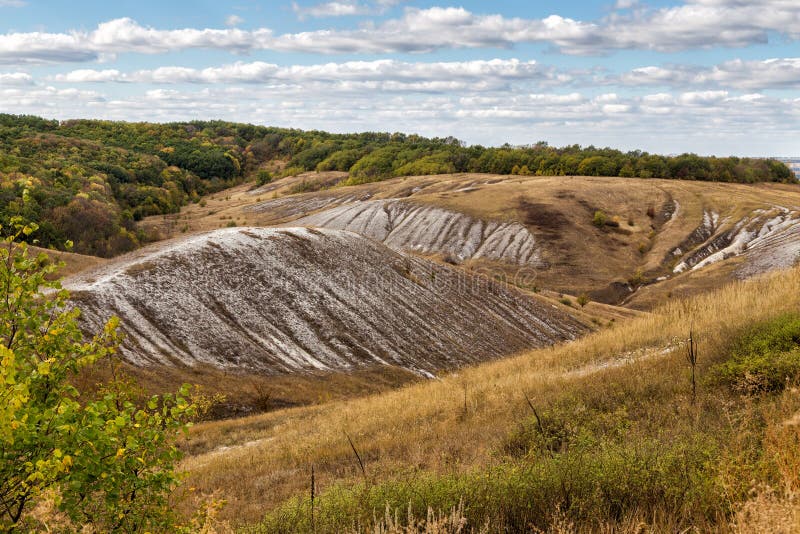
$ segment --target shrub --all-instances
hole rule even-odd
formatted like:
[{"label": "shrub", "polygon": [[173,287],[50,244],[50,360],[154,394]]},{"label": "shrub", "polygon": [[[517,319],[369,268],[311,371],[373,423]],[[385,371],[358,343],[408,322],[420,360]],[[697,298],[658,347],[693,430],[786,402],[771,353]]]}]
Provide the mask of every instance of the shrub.
[{"label": "shrub", "polygon": [[439,153],[429,156],[423,157],[415,161],[410,162],[400,167],[393,172],[395,176],[432,175],[454,173],[456,169],[453,163],[449,159],[449,153]]},{"label": "shrub", "polygon": [[259,170],[256,174],[256,185],[261,186],[265,185],[271,182],[273,178],[272,174],[266,170]]},{"label": "shrub", "polygon": [[645,283],[646,279],[643,270],[639,267],[628,279],[628,284],[634,287],[637,287]]},{"label": "shrub", "polygon": [[726,385],[735,391],[748,394],[782,391],[787,385],[800,379],[800,314],[787,314],[770,321],[754,326],[733,343],[730,359],[712,369],[712,381]]},{"label": "shrub", "polygon": [[599,228],[603,228],[608,222],[608,218],[606,214],[602,210],[597,210],[594,214],[592,222],[593,225]]},{"label": "shrub", "polygon": [[343,531],[358,523],[361,531],[371,531],[387,510],[401,519],[425,516],[430,510],[443,512],[463,506],[466,531],[479,531],[481,526],[489,524],[491,532],[549,531],[560,518],[588,525],[612,524],[648,510],[676,517],[701,517],[724,513],[729,502],[722,484],[716,481],[713,466],[720,452],[715,441],[703,435],[689,432],[665,439],[631,435],[628,418],[623,410],[607,413],[587,409],[579,403],[569,402],[543,414],[540,422],[532,419],[524,424],[521,433],[514,436],[519,454],[492,466],[460,474],[438,474],[416,471],[412,477],[383,481],[377,484],[335,485],[317,499],[314,526],[310,523],[309,498],[297,498],[270,512],[254,532],[282,532]]},{"label": "shrub", "polygon": [[351,149],[347,150],[343,150],[333,153],[326,159],[320,162],[316,167],[316,171],[349,171],[352,166],[366,154],[367,150],[365,149]]},{"label": "shrub", "polygon": [[308,192],[318,191],[322,189],[324,185],[322,182],[314,182],[303,179],[302,181],[294,185],[290,189],[290,194],[296,194]]},{"label": "shrub", "polygon": [[289,167],[285,169],[284,170],[281,174],[282,177],[289,177],[296,176],[305,172],[305,169],[302,167]]},{"label": "shrub", "polygon": [[583,293],[577,297],[577,302],[582,308],[586,306],[590,301],[590,300],[587,294]]},{"label": "shrub", "polygon": [[564,297],[560,299],[559,302],[567,306],[568,306],[572,307],[573,305],[572,300],[566,297]]},{"label": "shrub", "polygon": [[45,279],[56,270],[44,254],[30,258],[26,245],[14,243],[21,234],[29,235],[36,228],[17,224],[16,235],[5,239],[0,251],[0,307],[0,489],[0,530],[45,531],[30,511],[47,494],[57,495],[55,506],[73,522],[99,532],[173,531],[175,518],[166,500],[179,481],[174,466],[180,456],[174,440],[196,408],[187,401],[188,388],[183,387],[178,395],[151,398],[142,406],[137,406],[134,386],[114,366],[111,379],[94,394],[81,395],[69,381],[82,369],[114,354],[117,346],[116,319],[110,320],[102,332],[85,342],[77,323],[79,311],[67,305],[68,294],[56,283]]}]

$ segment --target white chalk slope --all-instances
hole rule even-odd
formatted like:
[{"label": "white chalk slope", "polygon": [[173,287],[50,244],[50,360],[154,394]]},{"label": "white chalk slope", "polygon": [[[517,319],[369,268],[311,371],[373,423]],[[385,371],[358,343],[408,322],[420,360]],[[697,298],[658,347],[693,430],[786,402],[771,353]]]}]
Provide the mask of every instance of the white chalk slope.
[{"label": "white chalk slope", "polygon": [[789,268],[800,260],[800,213],[781,206],[776,206],[769,210],[760,209],[753,212],[751,216],[734,222],[729,220],[719,222],[719,214],[706,212],[703,223],[694,233],[705,240],[700,245],[686,253],[680,248],[673,251],[673,255],[682,259],[674,268],[674,273],[700,269],[711,264],[736,256],[744,256],[745,261],[736,269],[737,276],[744,278],[777,269]]},{"label": "white chalk slope", "polygon": [[281,374],[301,370],[343,370],[371,364],[392,364],[425,374],[573,338],[585,328],[552,306],[521,292],[443,265],[398,253],[379,243],[350,232],[301,228],[230,228],[152,246],[64,282],[83,311],[85,326],[96,330],[111,314],[120,316],[126,338],[122,351],[125,358],[139,365],[163,364],[190,365],[200,362],[228,369]]},{"label": "white chalk slope", "polygon": [[459,262],[481,258],[521,265],[542,266],[537,241],[529,230],[519,223],[509,223],[477,219],[465,214],[432,206],[416,204],[401,200],[365,200],[341,205],[292,221],[292,226],[305,226],[349,230],[382,242],[394,250],[409,251],[428,254],[443,254]]}]

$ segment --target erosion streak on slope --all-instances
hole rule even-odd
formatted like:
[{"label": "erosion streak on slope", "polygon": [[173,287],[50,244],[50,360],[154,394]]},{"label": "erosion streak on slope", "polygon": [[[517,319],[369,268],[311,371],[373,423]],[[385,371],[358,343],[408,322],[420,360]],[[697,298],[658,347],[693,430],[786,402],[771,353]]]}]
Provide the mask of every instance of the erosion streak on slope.
[{"label": "erosion streak on slope", "polygon": [[303,228],[230,228],[168,242],[141,251],[64,282],[81,308],[86,326],[95,330],[112,314],[120,316],[126,337],[121,353],[135,365],[207,363],[221,368],[277,374],[316,369],[343,370],[365,365],[395,364],[423,375],[573,338],[585,328],[552,306],[519,291],[456,269],[393,251],[377,242],[347,231]]},{"label": "erosion streak on slope", "polygon": [[481,258],[521,265],[542,266],[537,243],[533,235],[522,224],[480,220],[465,214],[436,207],[399,200],[368,200],[340,205],[293,221],[293,225],[349,230],[382,242],[394,250],[412,251],[430,254],[445,254],[458,261]]},{"label": "erosion streak on slope", "polygon": [[800,217],[798,213],[782,207],[775,207],[770,210],[756,209],[750,216],[740,220],[724,231],[717,230],[725,221],[719,224],[719,216],[715,213],[705,213],[703,224],[690,236],[689,240],[698,238],[706,240],[700,245],[684,255],[685,247],[680,247],[672,253],[676,256],[683,256],[682,261],[673,269],[676,274],[690,269],[696,270],[731,257],[744,256],[746,260],[737,271],[738,276],[746,277],[776,269],[791,267],[800,257]]}]

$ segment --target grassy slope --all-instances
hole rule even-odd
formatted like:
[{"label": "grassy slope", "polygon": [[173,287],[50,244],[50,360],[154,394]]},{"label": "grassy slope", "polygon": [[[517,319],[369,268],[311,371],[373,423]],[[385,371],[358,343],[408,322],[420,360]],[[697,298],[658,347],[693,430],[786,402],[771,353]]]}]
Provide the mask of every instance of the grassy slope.
[{"label": "grassy slope", "polygon": [[[748,185],[670,180],[582,177],[537,177],[461,174],[400,178],[363,186],[342,187],[296,196],[300,199],[323,195],[353,195],[374,198],[404,198],[460,211],[480,218],[518,221],[526,225],[543,243],[543,258],[551,267],[538,273],[536,284],[541,287],[575,295],[604,289],[614,282],[625,282],[640,271],[654,275],[666,273],[665,257],[702,223],[704,210],[714,211],[735,222],[755,209],[780,205],[800,208],[800,187],[777,184]],[[165,236],[223,227],[228,224],[265,225],[290,222],[293,217],[280,210],[257,213],[246,209],[260,202],[289,195],[303,182],[327,184],[337,178],[329,173],[310,174],[283,179],[256,191],[242,186],[208,197],[205,206],[193,205],[186,208],[177,216],[155,217],[144,221],[147,227],[156,229]],[[669,294],[693,294],[719,286],[724,277],[706,277],[693,274],[669,283],[652,285],[641,299],[636,296],[628,303],[633,307],[646,310],[662,301]],[[591,223],[596,209],[620,220],[620,228],[597,229]],[[670,221],[663,213],[663,208],[679,204],[677,214]],[[502,272],[502,266],[478,263],[475,267],[487,267]],[[648,208],[653,208],[656,217],[647,216]],[[644,254],[639,250],[643,244],[647,250]]]},{"label": "grassy slope", "polygon": [[[786,311],[800,311],[800,268],[748,282],[738,282],[690,300],[674,300],[652,313],[571,343],[468,369],[438,381],[413,385],[381,395],[315,407],[285,410],[249,418],[198,425],[184,446],[191,453],[183,466],[198,494],[216,492],[230,501],[223,514],[242,522],[253,522],[289,497],[307,489],[310,464],[315,464],[318,486],[324,491],[337,483],[354,484],[361,478],[345,433],[352,437],[367,467],[369,479],[379,484],[395,480],[415,480],[433,476],[460,476],[509,464],[504,452],[514,430],[531,422],[526,393],[543,412],[567,398],[598,399],[594,410],[630,410],[635,436],[641,437],[663,428],[663,443],[694,433],[715,432],[714,450],[724,450],[722,471],[714,468],[714,484],[729,484],[719,509],[702,519],[710,525],[720,520],[723,506],[746,498],[751,474],[742,465],[739,421],[748,420],[741,408],[761,409],[702,384],[697,405],[690,404],[688,374],[682,343],[692,327],[701,339],[701,379],[710,365],[725,358],[731,338],[753,323],[774,317]],[[799,408],[795,393],[789,392],[759,411],[758,450],[775,457],[785,453],[784,472],[797,474],[797,455],[780,447],[800,437],[797,426],[783,425]],[[698,523],[697,510],[688,510],[682,518],[670,514],[671,527]],[[769,482],[781,483],[773,474]]]},{"label": "grassy slope", "polygon": [[98,257],[60,251],[45,249],[38,247],[31,247],[31,254],[45,253],[50,257],[51,261],[64,263],[63,267],[58,271],[57,276],[62,277],[67,277],[103,265],[107,260]]}]

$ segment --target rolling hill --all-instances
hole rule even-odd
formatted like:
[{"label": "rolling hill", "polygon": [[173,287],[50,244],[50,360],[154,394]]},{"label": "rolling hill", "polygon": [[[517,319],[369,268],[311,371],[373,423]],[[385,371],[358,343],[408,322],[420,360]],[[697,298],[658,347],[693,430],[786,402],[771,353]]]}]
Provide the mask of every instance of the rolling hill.
[{"label": "rolling hill", "polygon": [[312,371],[344,371],[378,365],[389,365],[430,377],[439,372],[570,339],[586,331],[586,326],[547,300],[484,277],[391,250],[373,240],[342,230],[230,228],[173,240],[148,247],[64,281],[88,330],[96,330],[112,315],[120,316],[125,337],[121,352],[128,362],[140,366],[189,366],[203,364],[232,372],[273,375]]},{"label": "rolling hill", "polygon": [[[401,178],[353,187],[330,187],[331,176],[311,174],[280,180],[259,189],[242,186],[208,198],[206,206],[193,205],[174,216],[152,217],[143,222],[148,231],[173,236],[231,225],[304,225],[356,231],[382,242],[388,247],[458,264],[467,269],[481,269],[512,281],[520,267],[535,270],[535,279],[526,276],[527,288],[543,288],[574,296],[585,293],[595,301],[647,310],[670,296],[688,295],[713,288],[733,278],[745,278],[794,264],[800,254],[800,187],[780,184],[743,185],[670,180],[584,177],[534,177],[466,174]],[[299,184],[322,184],[322,190],[295,194]],[[598,211],[604,214],[605,222],[598,226],[594,218]]]},{"label": "rolling hill", "polygon": [[[224,523],[256,532],[345,530],[354,524],[377,530],[408,521],[429,529],[490,524],[514,531],[578,524],[611,531],[670,530],[775,531],[775,524],[796,524],[797,414],[800,407],[790,374],[776,390],[754,394],[747,390],[762,372],[793,373],[757,359],[753,370],[738,348],[752,338],[758,351],[768,346],[752,336],[777,336],[788,352],[767,358],[795,358],[800,246],[800,192],[796,186],[775,184],[740,185],[652,179],[478,175],[417,176],[342,188],[340,174],[316,173],[280,179],[263,187],[241,186],[211,195],[175,214],[146,218],[142,227],[167,239],[74,275],[65,280],[88,328],[96,330],[110,314],[120,315],[126,336],[121,353],[148,388],[198,377],[214,392],[225,391],[246,408],[223,410],[220,415],[266,413],[199,424],[181,446],[189,455],[183,464],[192,490],[184,514],[208,496],[225,498]],[[697,393],[691,392],[686,354],[687,336],[700,340]],[[307,498],[310,466],[316,475],[314,504]],[[257,393],[253,399],[236,398],[248,387]]]}]

